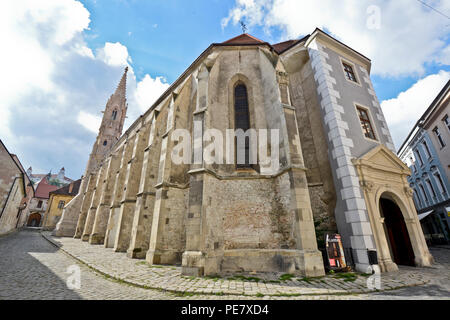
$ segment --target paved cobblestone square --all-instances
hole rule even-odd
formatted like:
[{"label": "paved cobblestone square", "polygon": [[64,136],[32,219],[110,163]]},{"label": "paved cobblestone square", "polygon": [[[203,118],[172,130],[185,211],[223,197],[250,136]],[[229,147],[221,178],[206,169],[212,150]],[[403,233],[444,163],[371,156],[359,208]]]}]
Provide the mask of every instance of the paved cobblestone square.
[{"label": "paved cobblestone square", "polygon": [[[280,279],[280,275],[241,275],[225,278],[183,277],[180,272],[180,267],[166,266],[150,266],[143,260],[128,259],[124,253],[116,253],[101,246],[93,246],[79,240],[70,238],[52,238],[49,233],[41,233],[35,230],[24,230],[0,239],[0,299],[238,299],[379,299],[450,299],[450,247],[433,248],[432,252],[437,262],[432,268],[420,268],[402,267],[400,272],[389,274],[382,274],[382,290],[390,290],[379,292],[369,292],[366,285],[367,277],[359,276],[353,282],[331,276],[318,279],[305,279],[291,278],[284,281]],[[69,276],[68,268],[74,265],[79,266],[81,273],[81,289],[69,289],[66,283]],[[261,280],[257,282],[249,282],[250,277]],[[396,290],[389,289],[404,287]]]}]

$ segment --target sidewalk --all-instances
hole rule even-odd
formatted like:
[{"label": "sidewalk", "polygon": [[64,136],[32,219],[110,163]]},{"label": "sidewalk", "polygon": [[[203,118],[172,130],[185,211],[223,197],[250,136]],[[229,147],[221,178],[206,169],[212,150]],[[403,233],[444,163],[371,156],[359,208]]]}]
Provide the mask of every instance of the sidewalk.
[{"label": "sidewalk", "polygon": [[426,272],[421,272],[422,268],[402,267],[399,272],[391,273],[382,273],[381,278],[381,290],[369,290],[367,284],[368,277],[356,274],[330,275],[319,278],[300,278],[284,274],[243,274],[231,276],[226,278],[214,277],[187,277],[181,275],[181,266],[172,266],[150,265],[144,260],[129,259],[125,253],[116,253],[110,248],[105,248],[100,245],[91,245],[78,239],[53,237],[49,232],[41,232],[42,236],[66,253],[107,277],[129,284],[144,288],[162,290],[182,294],[187,296],[195,294],[266,296],[336,295],[343,295],[367,293],[378,291],[383,291],[426,284],[430,281]]}]

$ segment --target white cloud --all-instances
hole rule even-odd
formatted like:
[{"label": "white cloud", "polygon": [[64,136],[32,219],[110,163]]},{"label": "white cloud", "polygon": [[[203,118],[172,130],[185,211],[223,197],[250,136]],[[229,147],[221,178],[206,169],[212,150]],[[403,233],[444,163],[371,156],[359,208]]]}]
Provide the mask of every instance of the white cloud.
[{"label": "white cloud", "polygon": [[163,77],[157,77],[154,79],[147,74],[137,85],[136,94],[136,99],[140,107],[143,111],[147,110],[156,100],[169,86]]},{"label": "white cloud", "polygon": [[[357,1],[349,0],[332,0],[310,1],[286,0],[237,0],[235,7],[231,9],[228,16],[222,20],[222,26],[226,27],[230,23],[237,24],[240,19],[244,19],[249,27],[257,25],[264,26],[269,32],[271,27],[279,27],[283,32],[283,38],[294,38],[311,33],[317,27],[328,30],[333,35],[348,45],[372,59],[374,73],[385,76],[401,76],[415,74],[423,74],[425,63],[438,59],[441,50],[446,46],[445,42],[450,30],[450,26],[447,19],[416,1],[408,0],[361,0]],[[373,18],[374,11],[368,10],[373,5],[378,6],[381,20],[379,29],[371,29],[367,27],[369,19]],[[435,0],[432,4],[435,8],[443,12],[450,12],[450,1],[442,0]],[[446,60],[439,58],[440,63],[448,63],[448,56]]]},{"label": "white cloud", "polygon": [[97,134],[102,120],[101,116],[97,116],[87,112],[83,111],[79,111],[77,118],[78,123],[88,130],[95,134]]},{"label": "white cloud", "polygon": [[396,146],[400,147],[406,137],[415,124],[439,93],[450,78],[450,72],[440,71],[439,73],[425,77],[417,82],[407,90],[400,93],[395,99],[386,100],[381,103],[381,106]]},{"label": "white cloud", "polygon": [[132,63],[131,57],[129,55],[127,47],[118,42],[114,43],[106,42],[103,48],[98,49],[97,54],[98,58],[99,58],[106,63],[112,66],[124,66],[129,64],[127,63]]},{"label": "white cloud", "polygon": [[89,11],[77,0],[19,0],[17,1],[0,1],[0,34],[2,41],[0,60],[5,62],[2,66],[3,77],[0,77],[0,137],[11,151],[18,154],[25,167],[31,165],[35,168],[51,168],[65,166],[69,177],[76,178],[83,172],[99,126],[102,111],[109,97],[114,91],[123,73],[124,66],[129,65],[127,84],[128,110],[124,129],[140,115],[167,86],[161,77],[154,78],[147,74],[139,83],[131,66],[132,60],[126,46],[120,43],[106,43],[94,53],[85,40],[84,31],[89,29]]}]

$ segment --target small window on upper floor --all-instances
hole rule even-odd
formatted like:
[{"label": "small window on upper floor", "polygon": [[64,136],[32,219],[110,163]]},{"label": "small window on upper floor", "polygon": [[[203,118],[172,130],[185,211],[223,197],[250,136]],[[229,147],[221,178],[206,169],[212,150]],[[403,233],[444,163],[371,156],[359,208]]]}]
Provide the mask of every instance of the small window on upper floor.
[{"label": "small window on upper floor", "polygon": [[104,147],[105,146],[107,145],[107,141],[105,140],[103,143]]},{"label": "small window on upper floor", "polygon": [[442,120],[449,131],[450,131],[450,121],[448,115],[447,115],[442,119],[444,120]]},{"label": "small window on upper floor", "polygon": [[420,153],[418,149],[415,150],[418,160],[419,158],[419,163],[421,167],[424,163],[424,162]]},{"label": "small window on upper floor", "polygon": [[358,83],[355,73],[352,66],[344,62],[342,62],[344,69],[345,74],[347,79],[356,83]]},{"label": "small window on upper floor", "polygon": [[64,208],[65,201],[61,200],[60,200],[58,204],[58,208],[60,209]]},{"label": "small window on upper floor", "polygon": [[112,120],[116,120],[117,116],[117,110],[114,110],[112,113]]},{"label": "small window on upper floor", "polygon": [[376,139],[375,133],[369,116],[369,111],[366,109],[359,106],[356,106],[361,125],[365,137],[373,140],[377,140]]},{"label": "small window on upper floor", "polygon": [[422,143],[425,153],[427,157],[427,159],[430,159],[431,157],[431,153],[426,142],[427,141],[423,141]]},{"label": "small window on upper floor", "polygon": [[446,145],[440,132],[438,127],[435,127],[433,130],[433,132],[435,135],[438,141],[441,148],[444,148]]},{"label": "small window on upper floor", "polygon": [[39,208],[41,208],[43,203],[42,200],[39,200],[37,206]]}]

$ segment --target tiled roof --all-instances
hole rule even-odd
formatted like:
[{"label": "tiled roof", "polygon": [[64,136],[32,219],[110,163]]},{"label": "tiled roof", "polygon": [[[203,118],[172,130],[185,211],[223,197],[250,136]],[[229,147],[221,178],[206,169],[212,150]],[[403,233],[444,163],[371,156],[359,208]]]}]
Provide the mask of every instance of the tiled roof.
[{"label": "tiled roof", "polygon": [[79,179],[61,188],[54,191],[50,192],[52,194],[67,195],[74,196],[78,193],[81,182],[81,179]]},{"label": "tiled roof", "polygon": [[238,36],[223,42],[223,44],[264,44],[265,42],[250,35],[245,33]]},{"label": "tiled roof", "polygon": [[35,197],[48,199],[49,197],[49,193],[58,189],[60,187],[53,185],[49,184],[46,177],[44,177],[39,183],[36,189],[35,193]]},{"label": "tiled roof", "polygon": [[286,49],[297,43],[300,40],[289,40],[287,41],[286,41],[271,45],[273,46],[273,47],[277,52],[278,53],[282,52]]}]

